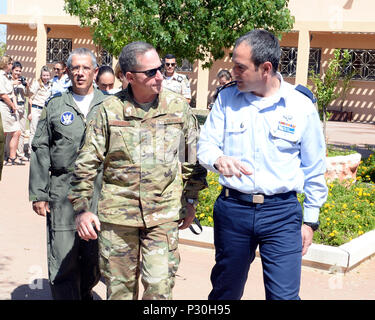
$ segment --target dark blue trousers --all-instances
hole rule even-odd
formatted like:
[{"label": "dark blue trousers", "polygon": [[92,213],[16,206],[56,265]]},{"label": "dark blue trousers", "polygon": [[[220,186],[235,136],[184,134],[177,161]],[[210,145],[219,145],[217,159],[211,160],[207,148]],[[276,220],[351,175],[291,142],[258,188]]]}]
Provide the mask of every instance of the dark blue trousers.
[{"label": "dark blue trousers", "polygon": [[263,277],[266,295],[266,299],[280,299],[284,300],[299,299],[302,252],[301,226],[302,222],[302,209],[294,192],[266,197],[263,204],[255,204],[245,199],[230,195],[225,197],[224,190],[215,202],[214,209],[214,241],[216,253],[215,255],[216,263],[212,270],[211,277],[213,288],[208,298],[212,300],[237,300],[241,299],[251,263],[254,259],[258,244],[263,268]]}]

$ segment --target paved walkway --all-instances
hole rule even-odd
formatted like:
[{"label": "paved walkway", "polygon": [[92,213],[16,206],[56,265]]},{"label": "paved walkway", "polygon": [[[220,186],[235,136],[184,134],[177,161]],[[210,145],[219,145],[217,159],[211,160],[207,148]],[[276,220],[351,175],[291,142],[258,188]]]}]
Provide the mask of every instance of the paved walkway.
[{"label": "paved walkway", "polygon": [[[3,179],[0,183],[0,299],[29,300],[47,300],[51,299],[47,278],[45,218],[36,215],[32,210],[27,195],[29,166],[21,167],[5,167],[3,173]],[[375,299],[375,257],[366,261],[345,275],[339,274],[331,274],[327,272],[303,266],[300,295],[302,299],[316,300],[357,299]],[[180,244],[181,262],[177,277],[174,293],[174,298],[180,300],[206,300],[211,289],[210,279],[210,272],[214,262],[214,250],[195,247]],[[251,268],[243,299],[264,299],[264,293],[260,259],[256,258]],[[96,299],[105,299],[105,285],[101,282],[95,287]],[[375,143],[375,126],[364,135],[360,135],[363,141]],[[340,126],[328,126],[335,134]],[[344,135],[338,134],[336,139],[339,143]],[[347,137],[353,137],[357,135],[347,133]],[[352,129],[356,130],[356,125]]]}]

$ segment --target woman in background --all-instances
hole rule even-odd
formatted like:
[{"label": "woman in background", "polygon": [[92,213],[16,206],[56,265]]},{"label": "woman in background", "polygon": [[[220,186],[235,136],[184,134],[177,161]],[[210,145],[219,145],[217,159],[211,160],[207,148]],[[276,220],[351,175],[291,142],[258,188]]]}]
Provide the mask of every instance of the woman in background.
[{"label": "woman in background", "polygon": [[110,66],[104,65],[100,67],[99,67],[96,79],[95,81],[99,89],[103,91],[108,93],[112,93],[113,87],[114,87],[115,77],[113,69]]},{"label": "woman in background", "polygon": [[36,127],[46,102],[51,95],[52,84],[50,80],[51,78],[51,72],[47,66],[43,66],[41,69],[40,78],[34,81],[32,85],[30,90],[31,92],[31,96],[29,100],[29,106],[30,104],[28,118],[30,122],[30,139],[29,137],[30,155],[31,153],[31,146],[32,140],[35,134]]},{"label": "woman in background", "polygon": [[0,110],[4,133],[5,137],[9,136],[9,153],[5,161],[4,165],[25,165],[22,161],[17,160],[17,156],[16,154],[18,146],[19,138],[21,133],[17,113],[17,105],[14,101],[14,91],[13,84],[10,73],[13,64],[11,56],[5,55],[0,59]]},{"label": "woman in background", "polygon": [[19,139],[19,141],[16,154],[19,160],[24,161],[28,161],[28,158],[25,156],[24,143],[26,131],[27,114],[26,105],[26,99],[29,95],[29,85],[25,78],[26,77],[21,76],[22,70],[22,64],[17,61],[13,63],[12,70],[12,78],[13,82],[14,92],[15,101],[17,105],[17,110],[18,120],[20,124],[21,133]]}]

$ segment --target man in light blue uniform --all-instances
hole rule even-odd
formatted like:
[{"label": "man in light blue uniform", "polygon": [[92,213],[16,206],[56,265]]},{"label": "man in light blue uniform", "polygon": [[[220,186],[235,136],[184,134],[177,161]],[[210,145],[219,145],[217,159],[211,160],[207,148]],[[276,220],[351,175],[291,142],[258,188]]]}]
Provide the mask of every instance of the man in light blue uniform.
[{"label": "man in light blue uniform", "polygon": [[[210,170],[221,174],[219,181],[224,187],[214,206],[214,232],[216,255],[216,263],[212,271],[211,278],[213,288],[208,299],[241,299],[249,270],[258,244],[262,261],[266,299],[299,299],[301,264],[302,257],[312,242],[313,233],[317,228],[320,208],[327,198],[327,189],[324,176],[326,147],[317,111],[309,98],[284,81],[277,71],[280,55],[279,42],[275,36],[264,30],[254,30],[239,38],[236,42],[233,54],[233,74],[238,84],[221,90],[202,130],[198,147],[198,156],[200,163]],[[304,213],[295,194],[305,192]]]}]

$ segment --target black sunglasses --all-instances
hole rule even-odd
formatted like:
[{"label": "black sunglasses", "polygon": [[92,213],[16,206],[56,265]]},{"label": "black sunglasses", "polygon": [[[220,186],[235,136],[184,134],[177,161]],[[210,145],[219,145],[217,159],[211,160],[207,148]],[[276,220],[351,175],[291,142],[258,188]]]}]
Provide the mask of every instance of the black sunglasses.
[{"label": "black sunglasses", "polygon": [[171,66],[173,67],[177,64],[175,63],[165,63],[166,66]]},{"label": "black sunglasses", "polygon": [[162,71],[162,66],[160,66],[157,68],[151,69],[143,71],[131,71],[129,72],[136,73],[143,73],[148,77],[154,77],[156,75],[157,71]]}]

